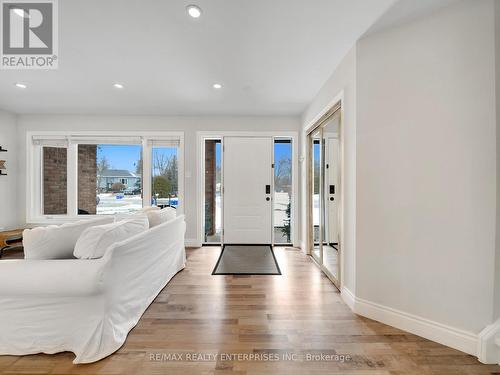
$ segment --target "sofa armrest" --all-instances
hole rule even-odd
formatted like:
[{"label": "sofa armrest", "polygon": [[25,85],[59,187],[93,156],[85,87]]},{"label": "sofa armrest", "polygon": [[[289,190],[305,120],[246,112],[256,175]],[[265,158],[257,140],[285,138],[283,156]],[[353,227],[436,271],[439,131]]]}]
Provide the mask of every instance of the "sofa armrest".
[{"label": "sofa armrest", "polygon": [[150,274],[155,267],[164,262],[171,263],[172,260],[169,254],[175,253],[177,249],[182,249],[184,256],[184,238],[186,227],[183,214],[174,219],[154,227],[146,231],[124,241],[117,243],[109,248],[105,255],[111,258],[109,264],[109,271],[105,276],[110,287],[114,289],[126,290],[141,281],[144,275]]},{"label": "sofa armrest", "polygon": [[74,259],[68,260],[4,260],[0,261],[0,296],[27,296],[31,295],[42,296],[85,296],[98,294],[102,292],[103,288],[103,270],[109,258],[105,257],[100,259],[86,260]]}]

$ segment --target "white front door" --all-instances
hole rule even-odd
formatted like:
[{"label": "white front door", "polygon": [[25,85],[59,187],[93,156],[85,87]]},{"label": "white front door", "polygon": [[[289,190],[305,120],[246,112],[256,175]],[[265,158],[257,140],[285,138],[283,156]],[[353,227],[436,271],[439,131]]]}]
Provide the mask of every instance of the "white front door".
[{"label": "white front door", "polygon": [[223,240],[224,244],[272,244],[272,191],[273,171],[272,167],[273,151],[273,139],[269,137],[224,137],[223,166],[224,170],[223,185],[224,212],[223,219],[224,225]]}]

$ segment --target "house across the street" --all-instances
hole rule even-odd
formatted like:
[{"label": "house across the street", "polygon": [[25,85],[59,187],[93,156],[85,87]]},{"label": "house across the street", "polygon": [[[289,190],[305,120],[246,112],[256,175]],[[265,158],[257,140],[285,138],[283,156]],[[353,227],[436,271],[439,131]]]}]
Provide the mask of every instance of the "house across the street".
[{"label": "house across the street", "polygon": [[140,186],[141,180],[141,175],[136,174],[127,170],[115,169],[107,169],[102,172],[98,179],[99,189],[101,191],[109,191],[114,183],[120,183],[124,185],[124,189],[129,187]]}]

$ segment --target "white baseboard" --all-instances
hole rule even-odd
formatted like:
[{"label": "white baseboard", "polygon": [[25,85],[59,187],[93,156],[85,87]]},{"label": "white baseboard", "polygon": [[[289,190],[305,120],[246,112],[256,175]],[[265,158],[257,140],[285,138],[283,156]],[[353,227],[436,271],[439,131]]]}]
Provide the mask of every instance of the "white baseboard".
[{"label": "white baseboard", "polygon": [[478,336],[477,334],[452,327],[411,314],[385,306],[357,297],[347,288],[342,287],[342,297],[346,304],[357,314],[397,328],[439,343],[472,355],[478,356]]},{"label": "white baseboard", "polygon": [[195,239],[185,239],[185,247],[193,248],[197,248],[202,246],[201,242],[199,240]]},{"label": "white baseboard", "polygon": [[477,352],[479,361],[486,364],[500,364],[500,318],[496,322],[488,326],[479,334]]},{"label": "white baseboard", "polygon": [[341,296],[343,300],[350,308],[350,309],[354,311],[355,303],[355,297],[353,293],[347,288],[346,287],[342,287],[341,290]]}]

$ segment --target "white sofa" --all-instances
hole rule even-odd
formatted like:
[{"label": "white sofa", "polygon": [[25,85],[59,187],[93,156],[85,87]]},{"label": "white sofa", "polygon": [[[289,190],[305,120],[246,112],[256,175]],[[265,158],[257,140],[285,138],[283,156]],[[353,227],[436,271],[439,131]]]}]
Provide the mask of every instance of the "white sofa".
[{"label": "white sofa", "polygon": [[125,341],[128,333],[137,323],[145,310],[174,275],[184,268],[186,259],[184,245],[185,224],[183,215],[172,220],[151,228],[124,241],[113,244],[106,251],[103,257],[95,259],[33,260],[0,260],[0,355],[19,355],[68,351],[75,353],[74,363],[89,363],[104,358],[119,349]]}]

